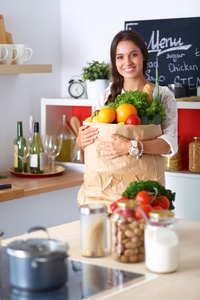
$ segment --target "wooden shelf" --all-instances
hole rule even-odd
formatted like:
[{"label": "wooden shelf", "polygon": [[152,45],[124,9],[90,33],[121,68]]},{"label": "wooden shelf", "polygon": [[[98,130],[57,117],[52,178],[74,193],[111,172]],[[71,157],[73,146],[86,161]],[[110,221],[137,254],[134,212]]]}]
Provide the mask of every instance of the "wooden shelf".
[{"label": "wooden shelf", "polygon": [[51,73],[52,71],[52,65],[48,64],[44,65],[38,64],[40,65],[33,65],[29,64],[25,65],[16,65],[12,64],[14,65],[0,65],[0,74],[15,74],[32,73]]}]

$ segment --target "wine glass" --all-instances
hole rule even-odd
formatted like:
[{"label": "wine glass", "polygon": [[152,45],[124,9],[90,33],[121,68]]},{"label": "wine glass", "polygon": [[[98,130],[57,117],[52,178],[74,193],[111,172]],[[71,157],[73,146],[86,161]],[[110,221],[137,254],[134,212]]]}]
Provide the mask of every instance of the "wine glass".
[{"label": "wine glass", "polygon": [[45,153],[49,156],[47,157],[50,158],[52,163],[52,172],[55,173],[55,169],[54,165],[55,159],[59,154],[61,149],[62,143],[62,138],[60,136],[54,135],[45,135],[43,138],[43,144]]},{"label": "wine glass", "polygon": [[22,173],[26,173],[24,171],[24,164],[25,160],[30,154],[30,147],[28,142],[26,146],[23,146],[23,148],[18,150],[18,157],[21,159],[22,163]]}]

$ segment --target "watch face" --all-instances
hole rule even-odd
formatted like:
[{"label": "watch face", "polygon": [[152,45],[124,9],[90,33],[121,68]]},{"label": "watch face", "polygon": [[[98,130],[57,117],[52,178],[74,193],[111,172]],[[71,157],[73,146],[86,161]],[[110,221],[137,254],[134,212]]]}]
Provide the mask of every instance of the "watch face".
[{"label": "watch face", "polygon": [[129,154],[130,152],[130,155],[134,156],[138,154],[139,153],[139,149],[137,147],[135,148],[133,147],[131,148]]},{"label": "watch face", "polygon": [[83,87],[82,83],[78,82],[72,82],[69,86],[68,90],[70,95],[74,98],[78,98],[82,96],[84,93],[84,85]]}]

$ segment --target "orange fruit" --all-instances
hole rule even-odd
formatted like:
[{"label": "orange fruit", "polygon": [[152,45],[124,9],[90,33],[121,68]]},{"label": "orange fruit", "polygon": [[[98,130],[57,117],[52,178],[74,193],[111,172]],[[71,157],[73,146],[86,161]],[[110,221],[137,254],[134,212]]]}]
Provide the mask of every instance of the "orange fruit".
[{"label": "orange fruit", "polygon": [[115,112],[112,108],[108,107],[104,107],[99,111],[98,116],[98,122],[103,123],[112,123],[115,119]]},{"label": "orange fruit", "polygon": [[116,120],[118,123],[122,122],[126,122],[127,117],[132,114],[138,115],[137,114],[137,110],[134,105],[127,103],[123,103],[125,104],[121,104],[115,111],[116,115]]}]

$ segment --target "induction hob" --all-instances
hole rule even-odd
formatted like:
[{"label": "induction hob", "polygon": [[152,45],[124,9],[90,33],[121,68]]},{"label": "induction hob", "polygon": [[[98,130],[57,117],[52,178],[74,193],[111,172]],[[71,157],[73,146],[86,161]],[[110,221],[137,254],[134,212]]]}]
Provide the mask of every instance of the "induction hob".
[{"label": "induction hob", "polygon": [[68,262],[67,266],[68,270],[68,280],[65,286],[61,287],[61,288],[43,292],[33,292],[17,289],[10,286],[8,266],[8,256],[6,252],[6,247],[2,247],[0,270],[0,300],[68,300],[91,299],[105,299],[114,294],[122,292],[126,289],[131,288],[139,284],[141,284],[149,280],[156,278],[156,275],[148,277],[147,275],[110,268],[95,265],[74,260],[68,258]]}]

